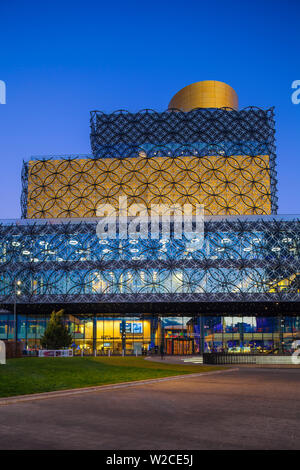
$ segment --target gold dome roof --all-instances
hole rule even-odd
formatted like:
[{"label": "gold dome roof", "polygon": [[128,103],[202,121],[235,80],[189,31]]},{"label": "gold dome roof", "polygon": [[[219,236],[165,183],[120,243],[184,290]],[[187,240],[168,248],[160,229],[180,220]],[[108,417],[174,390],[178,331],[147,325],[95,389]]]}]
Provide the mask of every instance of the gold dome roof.
[{"label": "gold dome roof", "polygon": [[237,110],[238,108],[238,97],[234,89],[230,86],[223,82],[211,80],[207,80],[194,83],[183,88],[174,95],[169,104],[168,108],[170,109],[174,108],[179,109],[185,112],[189,111],[195,108],[217,108],[228,107]]}]

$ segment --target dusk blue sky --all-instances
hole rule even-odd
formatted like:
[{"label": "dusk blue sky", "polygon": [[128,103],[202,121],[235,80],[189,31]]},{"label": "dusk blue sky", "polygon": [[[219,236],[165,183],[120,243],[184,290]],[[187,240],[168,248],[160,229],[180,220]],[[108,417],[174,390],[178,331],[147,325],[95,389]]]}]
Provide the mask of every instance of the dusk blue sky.
[{"label": "dusk blue sky", "polygon": [[117,1],[112,2],[92,1],[22,1],[0,0],[1,22],[0,35],[1,43],[0,80],[5,80],[7,87],[7,105],[0,105],[0,218],[20,218],[21,169],[23,159],[28,160],[33,155],[53,155],[91,153],[89,138],[89,111],[95,109],[109,112],[123,108],[133,111],[146,108],[152,108],[161,111],[166,109],[171,98],[179,89],[193,82],[204,80],[220,80],[229,84],[238,92],[240,108],[253,105],[265,108],[275,106],[277,138],[279,214],[300,214],[300,145],[299,141],[300,119],[300,105],[291,104],[292,82],[300,78],[300,0],[182,1]]}]

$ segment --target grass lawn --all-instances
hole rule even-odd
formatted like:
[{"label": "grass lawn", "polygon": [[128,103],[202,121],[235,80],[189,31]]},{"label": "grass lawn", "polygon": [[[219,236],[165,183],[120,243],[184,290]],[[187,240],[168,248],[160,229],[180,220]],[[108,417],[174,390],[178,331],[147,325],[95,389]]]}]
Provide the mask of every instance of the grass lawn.
[{"label": "grass lawn", "polygon": [[192,365],[163,364],[135,357],[89,357],[83,358],[76,357],[72,358],[24,358],[8,360],[6,365],[0,365],[0,397],[4,397],[84,387],[108,384],[163,377],[216,370],[222,368],[214,366]]}]

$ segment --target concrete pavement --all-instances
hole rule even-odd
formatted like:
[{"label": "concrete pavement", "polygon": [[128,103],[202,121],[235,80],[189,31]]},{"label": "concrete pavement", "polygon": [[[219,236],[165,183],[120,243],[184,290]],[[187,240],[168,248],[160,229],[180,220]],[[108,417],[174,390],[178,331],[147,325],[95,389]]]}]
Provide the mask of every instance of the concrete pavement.
[{"label": "concrete pavement", "polygon": [[0,407],[0,449],[176,449],[300,449],[300,369],[282,369],[242,368],[227,373],[180,379],[67,397],[62,397],[8,405]]}]

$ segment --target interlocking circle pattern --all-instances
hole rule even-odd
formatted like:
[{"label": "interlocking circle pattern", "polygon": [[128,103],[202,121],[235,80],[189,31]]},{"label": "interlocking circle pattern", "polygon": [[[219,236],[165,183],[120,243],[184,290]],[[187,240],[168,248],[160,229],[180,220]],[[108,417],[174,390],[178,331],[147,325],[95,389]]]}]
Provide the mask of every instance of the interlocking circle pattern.
[{"label": "interlocking circle pattern", "polygon": [[204,204],[206,214],[221,215],[250,214],[268,214],[277,212],[275,149],[274,142],[274,109],[247,108],[240,111],[225,109],[198,109],[185,113],[177,111],[159,113],[149,110],[133,113],[122,111],[106,114],[97,111],[91,112],[91,143],[93,156],[76,156],[33,159],[23,167],[22,215],[29,218],[94,217],[99,204],[108,203],[117,205],[119,196],[127,195],[129,204],[138,203],[150,208],[152,204]]},{"label": "interlocking circle pattern", "polygon": [[28,201],[27,218],[95,217],[98,205],[108,203],[118,208],[120,196],[127,195],[128,205],[143,204],[150,211],[152,204],[190,204],[194,207],[198,204],[203,204],[207,215],[271,214],[271,194],[268,155],[254,156],[217,156],[201,157],[197,156],[153,157],[142,156],[129,158],[74,159],[35,161],[29,162],[28,173]]}]

